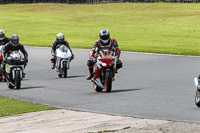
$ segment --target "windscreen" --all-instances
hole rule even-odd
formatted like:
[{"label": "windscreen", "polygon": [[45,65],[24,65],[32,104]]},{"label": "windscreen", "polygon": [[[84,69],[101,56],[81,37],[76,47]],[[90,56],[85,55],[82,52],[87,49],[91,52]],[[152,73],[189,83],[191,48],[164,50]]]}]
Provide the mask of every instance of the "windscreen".
[{"label": "windscreen", "polygon": [[109,56],[111,51],[112,50],[106,49],[102,49],[101,52],[102,52],[104,56]]},{"label": "windscreen", "polygon": [[67,52],[68,50],[67,46],[63,45],[62,45],[58,48],[63,52]]}]

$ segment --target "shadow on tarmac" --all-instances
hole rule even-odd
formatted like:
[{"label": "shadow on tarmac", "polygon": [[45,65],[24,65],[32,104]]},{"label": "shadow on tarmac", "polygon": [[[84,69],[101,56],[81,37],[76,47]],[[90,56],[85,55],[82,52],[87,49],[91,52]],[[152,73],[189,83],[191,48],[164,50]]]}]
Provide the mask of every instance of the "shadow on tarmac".
[{"label": "shadow on tarmac", "polygon": [[[108,93],[115,93],[122,92],[133,91],[142,90],[140,89],[122,89],[118,90],[110,90],[112,91]],[[106,93],[106,92],[105,91],[105,93]]]},{"label": "shadow on tarmac", "polygon": [[23,87],[18,90],[28,89],[32,89],[41,88],[45,88],[47,86],[32,86],[28,87]]},{"label": "shadow on tarmac", "polygon": [[67,76],[67,78],[73,78],[82,77],[86,77],[88,75],[81,75],[79,76]]}]

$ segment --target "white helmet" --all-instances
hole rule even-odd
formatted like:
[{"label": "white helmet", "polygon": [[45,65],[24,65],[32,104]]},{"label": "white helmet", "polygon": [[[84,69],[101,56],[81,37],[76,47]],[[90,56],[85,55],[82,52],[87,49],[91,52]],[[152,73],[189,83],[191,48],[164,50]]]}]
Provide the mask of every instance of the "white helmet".
[{"label": "white helmet", "polygon": [[5,34],[4,30],[0,29],[0,40],[3,40],[5,36]]},{"label": "white helmet", "polygon": [[58,33],[56,37],[56,40],[60,42],[64,41],[64,34],[62,33]]}]

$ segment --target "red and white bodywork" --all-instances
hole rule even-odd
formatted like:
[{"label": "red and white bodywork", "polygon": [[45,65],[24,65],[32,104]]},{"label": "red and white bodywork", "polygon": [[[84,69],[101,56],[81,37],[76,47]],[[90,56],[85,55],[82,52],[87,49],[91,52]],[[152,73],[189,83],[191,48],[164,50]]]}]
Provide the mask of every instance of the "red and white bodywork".
[{"label": "red and white bodywork", "polygon": [[112,83],[114,80],[115,79],[116,65],[117,58],[115,57],[115,53],[112,51],[108,49],[102,49],[101,51],[97,52],[97,55],[96,62],[93,69],[94,75],[95,76],[91,79],[94,84],[94,89],[98,92],[102,91],[104,88],[106,92],[110,92],[112,88]]}]

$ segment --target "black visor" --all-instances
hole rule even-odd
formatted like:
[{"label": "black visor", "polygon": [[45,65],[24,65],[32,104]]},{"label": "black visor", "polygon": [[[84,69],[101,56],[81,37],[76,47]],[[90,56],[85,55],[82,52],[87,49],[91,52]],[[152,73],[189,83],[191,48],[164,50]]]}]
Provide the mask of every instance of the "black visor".
[{"label": "black visor", "polygon": [[5,35],[4,34],[0,34],[0,38],[3,38]]},{"label": "black visor", "polygon": [[19,41],[18,39],[14,39],[10,41],[16,45],[20,42]]},{"label": "black visor", "polygon": [[103,35],[105,36],[101,36],[99,37],[103,40],[108,40],[109,39],[109,35]]}]

